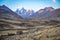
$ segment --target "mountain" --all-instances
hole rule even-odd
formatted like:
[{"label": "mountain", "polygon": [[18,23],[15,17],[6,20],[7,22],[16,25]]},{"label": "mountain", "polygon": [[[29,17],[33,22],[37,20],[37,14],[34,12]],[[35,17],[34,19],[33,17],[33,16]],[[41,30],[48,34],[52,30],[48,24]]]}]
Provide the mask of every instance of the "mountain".
[{"label": "mountain", "polygon": [[60,13],[60,9],[59,11],[60,8],[56,9],[55,9],[52,7],[46,7],[43,9],[41,9],[35,12],[33,11],[35,10],[27,10],[23,8],[20,10],[16,10],[19,11],[15,13],[19,14],[21,17],[26,18],[52,18],[59,17]]},{"label": "mountain", "polygon": [[36,13],[44,13],[49,12],[54,10],[54,8],[50,7],[46,7],[46,8],[38,10]]},{"label": "mountain", "polygon": [[20,10],[21,14],[26,14],[26,10],[23,8]]},{"label": "mountain", "polygon": [[18,8],[16,11],[17,14],[20,14],[20,10]]},{"label": "mountain", "polygon": [[33,15],[34,14],[34,10],[27,10],[23,8],[22,9],[18,10],[20,9],[15,10],[17,11],[15,12],[23,18],[30,18],[32,14]]},{"label": "mountain", "polygon": [[38,10],[34,15],[34,16],[31,17],[35,18],[33,17],[38,18],[48,18],[50,14],[50,12],[51,12],[55,9],[51,7],[46,7],[46,8]]},{"label": "mountain", "polygon": [[12,20],[17,19],[23,18],[22,17],[18,15],[10,9],[4,5],[3,5],[1,6],[0,7],[0,18],[10,19],[14,19]]},{"label": "mountain", "polygon": [[34,10],[29,10],[28,9],[27,14],[32,15],[34,14]]},{"label": "mountain", "polygon": [[21,14],[26,14],[26,11],[23,7],[22,9],[18,9],[17,8],[16,13],[20,15]]}]

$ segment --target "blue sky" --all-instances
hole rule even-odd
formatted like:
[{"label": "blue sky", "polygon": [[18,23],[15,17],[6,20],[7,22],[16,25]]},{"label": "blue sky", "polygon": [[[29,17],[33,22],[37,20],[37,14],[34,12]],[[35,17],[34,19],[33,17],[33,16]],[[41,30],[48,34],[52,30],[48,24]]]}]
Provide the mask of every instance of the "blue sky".
[{"label": "blue sky", "polygon": [[42,9],[46,7],[51,7],[56,8],[60,8],[60,0],[0,0],[0,5],[5,5],[10,8],[10,9],[14,11],[18,8],[21,9],[23,7],[26,9],[32,9],[36,11],[40,9]]}]

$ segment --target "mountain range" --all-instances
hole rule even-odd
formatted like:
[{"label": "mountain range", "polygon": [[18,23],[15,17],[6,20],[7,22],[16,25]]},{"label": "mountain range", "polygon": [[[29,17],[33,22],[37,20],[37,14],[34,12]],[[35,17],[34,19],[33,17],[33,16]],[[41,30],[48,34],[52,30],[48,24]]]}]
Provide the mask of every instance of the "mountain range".
[{"label": "mountain range", "polygon": [[23,8],[22,9],[18,10],[20,9],[15,10],[17,11],[15,12],[23,18],[30,18],[32,14],[33,15],[34,14],[34,10],[27,10]]},{"label": "mountain range", "polygon": [[18,9],[17,8],[16,13],[22,17],[23,18],[53,18],[60,17],[59,14],[60,16],[60,8],[56,9],[55,9],[52,7],[46,7],[43,9],[41,9],[35,12],[33,11],[35,10],[27,10],[23,8],[20,10]]},{"label": "mountain range", "polygon": [[60,8],[55,9],[52,7],[47,7],[43,9],[37,10],[39,11],[34,12],[34,10],[27,10],[23,8],[21,10],[17,9],[15,12],[8,8],[7,6],[3,5],[1,6],[0,7],[0,18],[11,19],[19,19],[24,18],[22,19],[31,18],[60,18]]}]

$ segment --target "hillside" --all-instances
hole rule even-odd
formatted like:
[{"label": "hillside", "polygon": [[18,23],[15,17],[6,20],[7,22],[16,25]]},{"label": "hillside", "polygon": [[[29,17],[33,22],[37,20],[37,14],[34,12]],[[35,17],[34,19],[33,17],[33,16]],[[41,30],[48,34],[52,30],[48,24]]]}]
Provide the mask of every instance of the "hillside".
[{"label": "hillside", "polygon": [[3,5],[1,6],[0,7],[0,19],[11,19],[16,20],[17,19],[21,19],[22,17],[18,15],[10,9],[4,5]]}]

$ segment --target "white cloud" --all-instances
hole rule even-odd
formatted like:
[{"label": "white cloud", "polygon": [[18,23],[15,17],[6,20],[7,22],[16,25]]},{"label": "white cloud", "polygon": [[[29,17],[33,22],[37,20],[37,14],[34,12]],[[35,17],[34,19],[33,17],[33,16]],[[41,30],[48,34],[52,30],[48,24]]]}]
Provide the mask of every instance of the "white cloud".
[{"label": "white cloud", "polygon": [[56,0],[53,0],[54,3],[56,3]]}]

